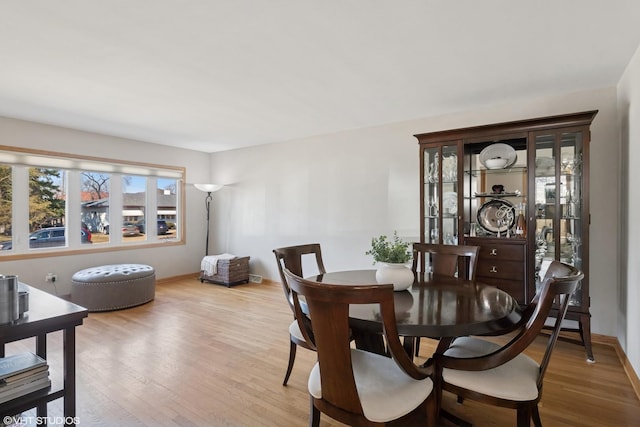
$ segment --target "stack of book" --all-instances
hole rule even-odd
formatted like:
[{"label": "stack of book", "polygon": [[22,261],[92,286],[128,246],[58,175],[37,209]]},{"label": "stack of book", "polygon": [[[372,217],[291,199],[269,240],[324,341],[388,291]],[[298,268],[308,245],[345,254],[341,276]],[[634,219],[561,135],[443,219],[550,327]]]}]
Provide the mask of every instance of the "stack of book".
[{"label": "stack of book", "polygon": [[47,362],[43,359],[35,354],[28,352],[0,358],[0,404],[16,398],[41,389],[50,387],[51,383],[49,376],[49,368]]}]

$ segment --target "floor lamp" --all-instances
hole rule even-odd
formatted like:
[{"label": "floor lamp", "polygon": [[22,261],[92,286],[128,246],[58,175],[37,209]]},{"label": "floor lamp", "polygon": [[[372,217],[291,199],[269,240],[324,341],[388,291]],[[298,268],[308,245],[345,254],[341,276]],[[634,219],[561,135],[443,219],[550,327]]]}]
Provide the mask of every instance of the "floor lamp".
[{"label": "floor lamp", "polygon": [[205,256],[208,256],[209,241],[210,217],[210,204],[212,200],[212,193],[217,191],[221,189],[224,185],[216,184],[194,184],[195,188],[203,192],[206,192],[207,194],[205,201],[206,213],[206,233],[205,252]]}]

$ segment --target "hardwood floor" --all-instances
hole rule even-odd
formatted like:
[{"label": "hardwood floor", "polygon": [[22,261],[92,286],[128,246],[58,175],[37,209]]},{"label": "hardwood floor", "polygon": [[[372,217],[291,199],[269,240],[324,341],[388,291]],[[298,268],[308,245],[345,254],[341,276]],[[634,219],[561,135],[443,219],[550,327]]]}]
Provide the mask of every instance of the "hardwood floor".
[{"label": "hardwood floor", "polygon": [[[201,282],[194,277],[158,284],[154,302],[127,310],[91,314],[77,330],[77,416],[82,426],[308,426],[309,401],[306,384],[308,373],[315,360],[315,353],[300,348],[288,387],[281,386],[287,363],[289,344],[287,327],[292,318],[279,284],[269,283],[241,285],[231,288]],[[640,420],[640,405],[613,347],[601,344],[593,345],[597,363],[586,364],[583,348],[569,343],[559,342],[546,376],[544,396],[540,406],[541,417],[545,426],[633,426]],[[452,412],[481,426],[515,426],[515,411],[487,406],[468,401],[459,406],[451,395],[445,395],[444,405]],[[53,380],[60,381],[61,334],[54,334],[47,342]],[[33,350],[33,339],[8,345],[7,354]],[[529,353],[536,358],[545,344],[541,336]],[[421,355],[427,357],[433,349],[430,340],[422,340]],[[56,401],[49,409],[49,417],[61,416],[61,404]],[[324,415],[321,420],[321,426],[342,426]]]}]

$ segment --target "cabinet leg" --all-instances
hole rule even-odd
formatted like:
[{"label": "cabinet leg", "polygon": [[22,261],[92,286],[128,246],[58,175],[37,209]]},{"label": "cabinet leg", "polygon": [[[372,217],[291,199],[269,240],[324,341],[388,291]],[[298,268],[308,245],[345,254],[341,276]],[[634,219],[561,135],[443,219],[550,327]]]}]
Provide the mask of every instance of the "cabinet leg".
[{"label": "cabinet leg", "polygon": [[587,362],[591,363],[595,363],[595,359],[593,354],[591,338],[590,315],[586,314],[580,315],[579,326],[579,331],[587,356]]}]

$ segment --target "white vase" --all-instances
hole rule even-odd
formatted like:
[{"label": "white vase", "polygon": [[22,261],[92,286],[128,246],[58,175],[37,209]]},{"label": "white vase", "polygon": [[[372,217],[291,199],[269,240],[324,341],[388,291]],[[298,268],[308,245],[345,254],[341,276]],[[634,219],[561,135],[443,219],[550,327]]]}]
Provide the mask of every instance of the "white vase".
[{"label": "white vase", "polygon": [[412,284],[414,280],[414,276],[413,272],[406,264],[390,263],[381,263],[380,261],[376,274],[376,281],[381,284],[390,283],[394,284],[394,291],[402,291],[408,289]]}]

